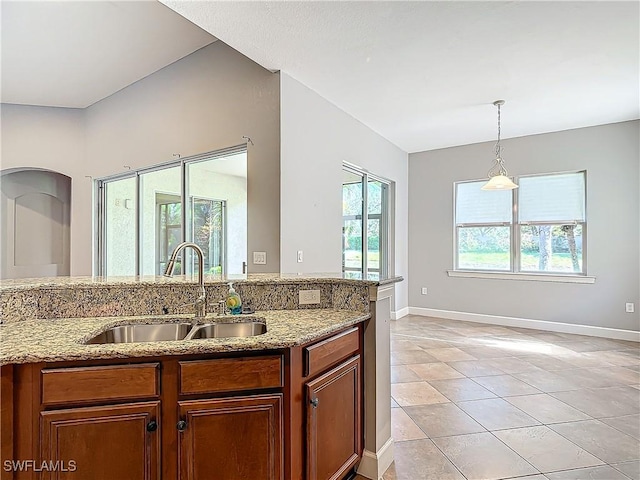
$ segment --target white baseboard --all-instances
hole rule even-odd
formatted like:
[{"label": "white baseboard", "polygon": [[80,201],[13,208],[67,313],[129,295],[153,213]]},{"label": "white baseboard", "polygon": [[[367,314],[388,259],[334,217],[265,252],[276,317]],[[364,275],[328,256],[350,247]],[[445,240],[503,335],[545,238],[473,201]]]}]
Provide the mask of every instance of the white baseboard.
[{"label": "white baseboard", "polygon": [[640,342],[640,332],[636,331],[593,326],[587,325],[563,323],[530,319],[463,312],[417,307],[408,307],[409,314],[481,323],[505,326],[535,329],[556,332],[576,334],[599,337]]},{"label": "white baseboard", "polygon": [[389,438],[387,442],[382,446],[378,452],[372,452],[365,449],[363,452],[362,459],[357,469],[357,473],[360,475],[373,480],[379,480],[394,461],[393,444],[393,439]]},{"label": "white baseboard", "polygon": [[396,320],[401,318],[409,314],[409,307],[405,307],[395,311],[391,311],[391,317],[390,317],[392,320]]}]

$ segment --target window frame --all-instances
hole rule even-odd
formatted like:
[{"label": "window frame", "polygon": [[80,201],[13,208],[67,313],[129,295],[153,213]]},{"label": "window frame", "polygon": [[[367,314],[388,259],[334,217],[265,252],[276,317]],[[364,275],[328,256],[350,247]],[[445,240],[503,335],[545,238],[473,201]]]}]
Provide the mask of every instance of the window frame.
[{"label": "window frame", "polygon": [[[543,177],[548,177],[556,175],[577,174],[583,174],[585,188],[584,193],[584,221],[569,220],[549,222],[550,221],[519,222],[518,218],[519,196],[519,188],[511,190],[511,222],[468,223],[460,224],[456,223],[458,185],[468,183],[483,182],[487,179],[479,179],[459,181],[454,182],[453,195],[453,250],[454,254],[453,263],[453,270],[448,272],[450,276],[487,276],[513,275],[520,277],[563,277],[584,279],[588,278],[587,261],[587,227],[588,223],[587,202],[587,169],[577,170],[530,174],[511,177],[514,182],[519,184],[520,178]],[[581,272],[544,271],[536,271],[522,270],[521,245],[521,226],[544,226],[571,225],[569,224],[580,225],[582,229],[582,252],[581,256],[582,268]],[[510,228],[510,237],[509,256],[510,270],[459,268],[459,228],[472,227],[476,228],[505,226]]]}]

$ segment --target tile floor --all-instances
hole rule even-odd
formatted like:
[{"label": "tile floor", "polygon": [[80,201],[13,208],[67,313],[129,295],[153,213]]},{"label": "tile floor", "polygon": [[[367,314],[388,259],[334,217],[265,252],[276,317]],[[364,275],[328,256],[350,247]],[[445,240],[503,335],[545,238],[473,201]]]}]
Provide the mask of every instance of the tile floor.
[{"label": "tile floor", "polygon": [[462,480],[519,478],[529,480],[640,480],[640,344],[633,342],[414,316],[408,316],[392,323],[391,367],[392,385],[392,434],[395,441],[395,462],[384,476],[384,480],[458,479]]}]

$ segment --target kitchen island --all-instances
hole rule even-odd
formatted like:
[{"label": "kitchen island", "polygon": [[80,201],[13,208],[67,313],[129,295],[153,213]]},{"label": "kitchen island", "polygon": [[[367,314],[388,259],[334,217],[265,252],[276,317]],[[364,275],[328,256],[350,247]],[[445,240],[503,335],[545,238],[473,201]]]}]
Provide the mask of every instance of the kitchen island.
[{"label": "kitchen island", "polygon": [[[385,358],[388,379],[388,300],[394,279],[383,284],[325,277],[288,278],[261,276],[235,281],[234,287],[247,302],[258,309],[252,316],[266,323],[268,332],[252,337],[93,345],[83,343],[104,329],[123,324],[194,321],[189,314],[174,308],[195,292],[189,279],[127,279],[119,280],[87,279],[3,284],[0,294],[2,310],[1,352],[3,391],[3,459],[57,461],[60,468],[72,459],[85,465],[102,459],[103,468],[115,468],[111,456],[120,457],[119,467],[138,473],[128,478],[203,478],[207,469],[217,469],[221,478],[344,478],[357,464],[362,474],[376,479],[392,458],[388,414],[380,389],[384,387],[384,368],[376,369],[376,361]],[[90,445],[93,434],[96,439],[111,435],[120,438],[119,449],[98,457],[94,449],[77,451],[78,437],[85,437],[84,445]],[[207,297],[217,299],[224,295],[226,279],[206,281]],[[299,290],[320,290],[320,304],[300,305]],[[38,478],[33,470],[2,473],[9,478]],[[243,321],[209,312],[204,321]],[[387,330],[385,352],[384,339],[375,330]],[[43,478],[58,478],[49,472],[42,472]],[[248,448],[247,457],[236,456]],[[66,459],[57,455],[66,449]],[[55,313],[66,312],[66,319]]]}]

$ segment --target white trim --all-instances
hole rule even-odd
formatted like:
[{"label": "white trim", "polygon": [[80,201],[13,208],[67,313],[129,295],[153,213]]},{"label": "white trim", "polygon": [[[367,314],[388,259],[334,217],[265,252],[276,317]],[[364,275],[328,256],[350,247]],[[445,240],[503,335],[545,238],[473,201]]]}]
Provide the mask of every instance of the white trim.
[{"label": "white trim", "polygon": [[379,480],[394,461],[394,442],[392,438],[389,438],[378,452],[372,452],[365,449],[363,452],[361,461],[357,469],[357,473],[360,475],[373,480]]},{"label": "white trim", "polygon": [[640,342],[640,331],[618,329],[586,325],[556,322],[522,318],[491,315],[416,307],[409,307],[409,313],[415,315],[434,317],[465,321],[498,325],[550,331],[616,339]]},{"label": "white trim", "polygon": [[397,320],[409,314],[409,307],[405,307],[395,311],[391,311],[391,319],[393,320]]},{"label": "white trim", "polygon": [[464,271],[454,270],[447,270],[448,276],[453,277],[478,278],[505,280],[535,281],[544,282],[569,283],[591,284],[595,283],[596,277],[590,276],[544,274],[532,273],[495,272]]}]

